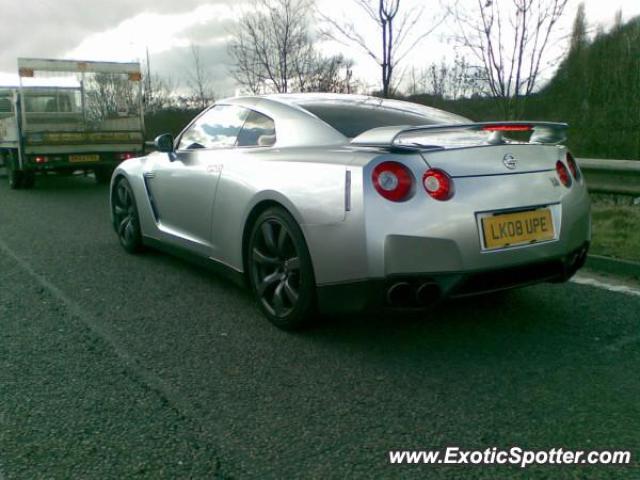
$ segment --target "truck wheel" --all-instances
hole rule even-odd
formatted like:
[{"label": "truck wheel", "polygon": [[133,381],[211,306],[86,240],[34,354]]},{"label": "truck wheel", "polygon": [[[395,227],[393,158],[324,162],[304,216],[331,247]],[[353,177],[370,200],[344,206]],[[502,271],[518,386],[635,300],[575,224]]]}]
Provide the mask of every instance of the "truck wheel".
[{"label": "truck wheel", "polygon": [[7,167],[7,174],[10,188],[16,190],[22,188],[23,180],[23,172],[15,169],[9,164]]},{"label": "truck wheel", "polygon": [[109,167],[100,167],[95,169],[94,174],[96,179],[96,183],[101,184],[109,184],[113,173],[113,169]]},{"label": "truck wheel", "polygon": [[22,188],[25,189],[30,189],[34,187],[35,183],[35,173],[33,172],[21,172],[23,173],[22,178]]}]

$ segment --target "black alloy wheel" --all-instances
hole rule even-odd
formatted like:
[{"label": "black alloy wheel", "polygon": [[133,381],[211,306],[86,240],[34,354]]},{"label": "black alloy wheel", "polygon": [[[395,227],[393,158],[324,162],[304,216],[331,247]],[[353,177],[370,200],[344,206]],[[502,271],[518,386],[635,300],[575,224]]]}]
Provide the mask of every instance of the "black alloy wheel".
[{"label": "black alloy wheel", "polygon": [[112,196],[112,207],[114,226],[121,244],[126,251],[130,253],[136,253],[142,250],[142,238],[138,214],[133,193],[128,181],[122,177],[117,183]]},{"label": "black alloy wheel", "polygon": [[290,214],[281,208],[275,207],[267,210],[259,216],[252,229],[247,256],[251,287],[263,312],[273,324],[282,329],[295,329],[304,326],[312,319],[314,311],[315,283],[310,256],[300,228]]}]

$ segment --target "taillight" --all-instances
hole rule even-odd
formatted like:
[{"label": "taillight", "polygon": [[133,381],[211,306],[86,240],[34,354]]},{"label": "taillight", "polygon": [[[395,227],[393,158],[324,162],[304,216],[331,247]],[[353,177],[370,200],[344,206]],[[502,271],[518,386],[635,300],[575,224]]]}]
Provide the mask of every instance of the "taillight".
[{"label": "taillight", "polygon": [[559,178],[561,182],[565,187],[569,188],[572,182],[571,177],[567,168],[562,161],[557,161],[556,166],[556,171]]},{"label": "taillight", "polygon": [[482,130],[492,132],[496,131],[511,132],[527,132],[533,129],[533,125],[520,124],[512,125],[514,124],[508,125],[495,124],[493,125],[486,125],[482,127]]},{"label": "taillight", "polygon": [[579,169],[576,161],[572,154],[569,152],[567,152],[566,157],[567,164],[570,171],[573,176],[576,180],[580,180],[581,173]]},{"label": "taillight", "polygon": [[135,156],[134,153],[128,152],[124,152],[126,153],[120,153],[118,156],[120,160],[127,160],[132,158]]},{"label": "taillight", "polygon": [[406,200],[411,192],[413,184],[413,177],[409,169],[400,163],[392,161],[389,161],[378,164],[374,169],[372,175],[372,181],[375,188],[379,194],[388,200],[396,202],[400,202]]},{"label": "taillight", "polygon": [[34,159],[35,163],[38,164],[48,163],[48,158],[45,156],[36,156]]},{"label": "taillight", "polygon": [[453,181],[446,172],[438,169],[429,169],[423,176],[423,184],[426,191],[431,197],[437,200],[442,201],[450,199],[453,195],[454,191],[454,186]]}]

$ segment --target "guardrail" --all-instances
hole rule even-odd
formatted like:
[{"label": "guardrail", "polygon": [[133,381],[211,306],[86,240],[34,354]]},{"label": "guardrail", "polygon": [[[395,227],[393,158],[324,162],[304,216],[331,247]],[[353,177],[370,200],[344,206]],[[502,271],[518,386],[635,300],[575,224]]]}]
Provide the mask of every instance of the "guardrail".
[{"label": "guardrail", "polygon": [[[581,170],[583,173],[590,192],[597,193],[629,195],[640,196],[640,161],[630,160],[592,159],[578,158],[577,161]],[[6,174],[2,165],[0,162],[0,176]]]},{"label": "guardrail", "polygon": [[590,192],[597,193],[619,194],[640,196],[640,161],[630,160],[590,159],[579,158],[577,161],[581,170],[583,173]]}]

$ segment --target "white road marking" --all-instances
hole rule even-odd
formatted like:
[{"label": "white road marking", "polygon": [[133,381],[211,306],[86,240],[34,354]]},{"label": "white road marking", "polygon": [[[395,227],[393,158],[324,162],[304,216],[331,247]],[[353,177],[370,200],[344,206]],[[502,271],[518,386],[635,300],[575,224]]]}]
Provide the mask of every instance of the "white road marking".
[{"label": "white road marking", "polygon": [[[591,286],[609,291],[633,296],[640,297],[640,290],[635,283],[629,284],[629,281],[608,278],[602,278],[597,274],[590,276],[589,273],[583,271],[572,278],[571,281],[578,284]],[[605,351],[613,352],[617,352],[630,345],[640,343],[640,334],[628,335],[620,337],[612,343],[603,347]]]},{"label": "white road marking", "polygon": [[640,297],[640,290],[635,288],[630,287],[625,285],[617,285],[610,283],[601,281],[593,278],[582,276],[575,276],[569,281],[579,284],[592,286],[598,288],[607,290],[612,292],[621,293],[634,296]]}]

